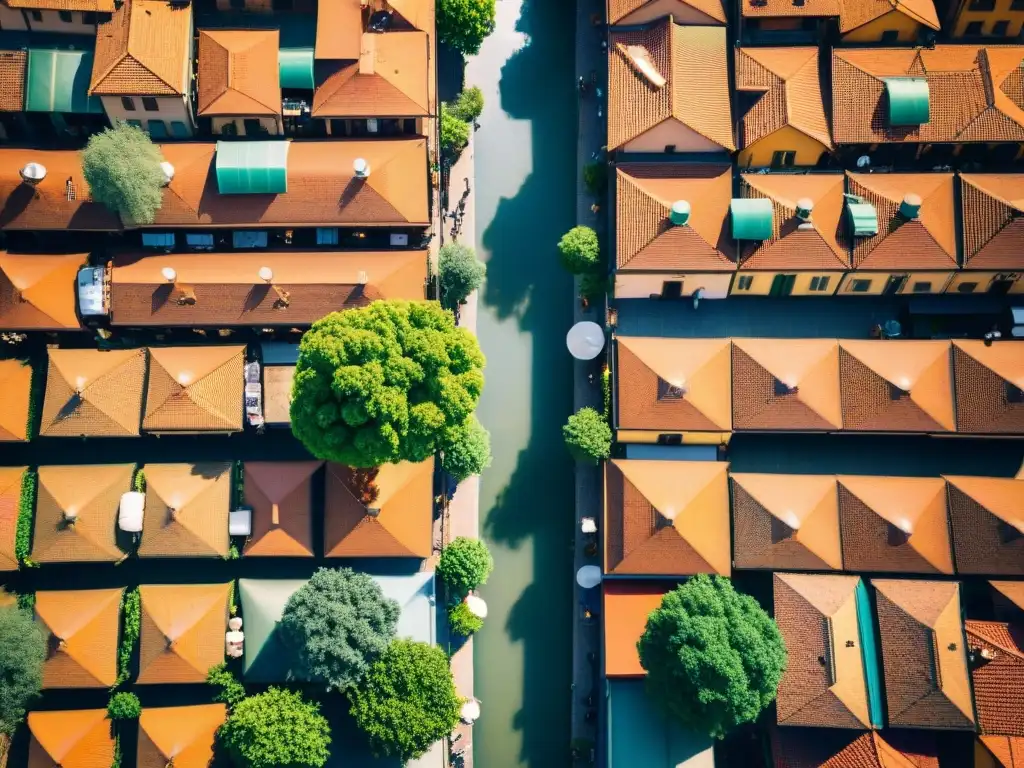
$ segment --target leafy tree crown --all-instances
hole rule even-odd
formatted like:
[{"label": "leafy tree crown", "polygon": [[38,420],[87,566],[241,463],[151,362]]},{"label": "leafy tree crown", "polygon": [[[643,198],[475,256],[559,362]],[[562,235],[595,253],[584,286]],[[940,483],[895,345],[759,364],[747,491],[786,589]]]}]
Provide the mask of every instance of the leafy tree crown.
[{"label": "leafy tree crown", "polygon": [[600,262],[600,249],[598,237],[595,231],[589,227],[583,226],[576,226],[564,234],[558,244],[558,248],[564,268],[574,274],[583,274],[597,269]]},{"label": "leafy tree crown", "polygon": [[461,598],[470,591],[485,583],[493,569],[493,559],[486,545],[482,540],[463,537],[457,537],[443,549],[435,571],[444,581],[451,593]]},{"label": "leafy tree crown", "polygon": [[442,102],[440,112],[440,142],[442,151],[448,154],[455,155],[468,145],[470,134],[470,127],[468,123],[458,117],[446,103]]},{"label": "leafy tree crown", "polygon": [[234,764],[248,768],[321,768],[329,759],[330,729],[317,704],[304,701],[298,692],[272,687],[265,692],[246,698],[236,705],[218,733],[219,740]]},{"label": "leafy tree crown", "polygon": [[40,693],[42,685],[42,668],[47,652],[46,636],[40,625],[34,621],[29,611],[14,606],[0,607],[0,691],[0,734],[12,735],[20,722],[24,719],[27,705]]},{"label": "leafy tree crown", "polygon": [[472,292],[480,287],[486,274],[486,265],[477,258],[473,249],[460,243],[449,242],[440,248],[438,262],[442,304],[446,309],[452,309],[459,303],[465,300]]},{"label": "leafy tree crown", "polygon": [[586,406],[570,416],[563,428],[563,435],[567,448],[576,459],[594,461],[609,458],[611,445],[612,433],[605,417],[592,408]]},{"label": "leafy tree crown", "polygon": [[121,691],[114,694],[109,700],[107,708],[108,718],[113,721],[138,719],[141,714],[141,704],[138,698],[134,693]]},{"label": "leafy tree crown", "polygon": [[484,105],[484,98],[481,89],[475,86],[471,86],[460,92],[452,108],[455,115],[460,119],[470,124],[475,123],[482,113]]},{"label": "leafy tree crown", "polygon": [[465,602],[460,602],[450,608],[448,612],[449,625],[453,633],[466,637],[471,635],[482,629],[484,623],[483,619],[472,612]]},{"label": "leafy tree crown", "polygon": [[163,159],[159,149],[140,128],[122,122],[90,137],[82,156],[83,172],[92,198],[112,211],[136,224],[151,224],[162,203],[162,187],[164,183],[164,173],[160,166]]},{"label": "leafy tree crown", "polygon": [[227,704],[231,708],[246,697],[246,691],[244,686],[227,667],[224,661],[208,669],[206,683],[218,689],[213,697],[215,701]]},{"label": "leafy tree crown", "polygon": [[452,430],[447,440],[441,464],[443,469],[458,483],[473,475],[478,475],[491,464],[492,459],[489,433],[474,416],[462,425]]},{"label": "leafy tree crown", "polygon": [[495,27],[496,5],[495,0],[439,0],[437,12],[437,32],[440,40],[464,55],[476,55],[484,39],[493,32]]}]

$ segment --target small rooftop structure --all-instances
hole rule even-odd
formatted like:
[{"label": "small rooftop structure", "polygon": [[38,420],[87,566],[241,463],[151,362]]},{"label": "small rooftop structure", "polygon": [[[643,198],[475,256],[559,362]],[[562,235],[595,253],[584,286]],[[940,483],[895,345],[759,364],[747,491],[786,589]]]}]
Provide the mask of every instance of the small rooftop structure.
[{"label": "small rooftop structure", "polygon": [[275,29],[232,30],[226,29],[199,29],[198,58],[198,115],[204,117],[215,116],[276,116],[281,113],[282,103],[278,61],[279,53],[279,31]]},{"label": "small rooftop structure", "polygon": [[47,631],[51,652],[43,666],[43,688],[110,688],[117,678],[117,657],[119,630],[120,606],[123,588],[108,589],[51,591],[36,592],[35,617]]},{"label": "small rooftop structure", "polygon": [[242,431],[245,348],[242,344],[204,347],[153,347],[149,349],[150,362],[143,430],[154,433],[174,433],[233,432]]},{"label": "small rooftop structure", "polygon": [[204,683],[209,669],[224,660],[224,633],[227,626],[229,597],[234,585],[227,584],[190,584],[144,585],[140,587],[142,626],[140,641],[138,684],[177,683]]},{"label": "small rooftop structure", "polygon": [[88,768],[111,765],[114,760],[115,748],[106,709],[39,711],[30,712],[27,717],[30,738],[28,764],[29,768],[52,768],[59,765],[68,768]]},{"label": "small rooftop structure", "polygon": [[139,719],[137,768],[165,768],[169,765],[179,768],[207,768],[213,757],[215,736],[218,729],[226,720],[227,712],[224,703],[173,707],[144,708]]},{"label": "small rooftop structure", "polygon": [[313,557],[313,537],[311,516],[312,498],[312,477],[323,464],[318,461],[299,462],[245,462],[244,467],[244,502],[253,509],[253,531],[243,550],[245,556],[278,556]]},{"label": "small rooftop structure", "polygon": [[231,496],[231,463],[223,462],[198,464],[147,464],[145,468],[146,486],[146,503],[143,534],[138,553],[140,557],[225,557],[229,549],[228,519]]},{"label": "small rooftop structure", "polygon": [[0,329],[12,331],[50,331],[77,330],[82,326],[76,313],[74,284],[78,269],[88,260],[88,254],[51,255],[41,254],[24,255],[0,252]]},{"label": "small rooftop structure", "polygon": [[45,437],[130,437],[139,435],[143,392],[147,362],[145,349],[132,349],[99,351],[90,349],[52,349],[47,349],[48,369],[39,435]]},{"label": "small rooftop structure", "polygon": [[22,442],[28,440],[29,428],[29,409],[33,369],[31,365],[20,360],[10,359],[0,361],[0,390],[5,394],[0,400],[0,442]]},{"label": "small rooftop structure", "polygon": [[949,511],[957,572],[965,574],[1024,576],[1024,479],[957,476],[944,476],[947,482]]}]

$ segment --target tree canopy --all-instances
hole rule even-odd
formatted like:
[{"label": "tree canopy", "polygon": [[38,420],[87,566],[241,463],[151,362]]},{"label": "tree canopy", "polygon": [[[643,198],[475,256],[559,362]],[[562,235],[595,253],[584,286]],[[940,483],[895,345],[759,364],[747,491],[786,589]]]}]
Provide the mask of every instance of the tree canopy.
[{"label": "tree canopy", "polygon": [[472,333],[455,325],[453,316],[434,302],[377,301],[367,307],[331,314],[313,324],[301,341],[290,412],[293,432],[314,456],[356,467],[369,467],[406,460],[419,462],[456,444],[451,441],[463,436],[457,428],[463,426],[474,411],[482,391],[484,358]]},{"label": "tree canopy", "polygon": [[438,262],[442,306],[448,309],[452,309],[467,298],[472,292],[480,287],[486,274],[486,265],[477,258],[473,249],[460,243],[450,242],[440,247]]},{"label": "tree canopy", "polygon": [[493,32],[495,27],[496,7],[496,0],[439,0],[437,11],[437,33],[441,42],[450,46],[464,55],[473,55],[477,54],[484,39]]},{"label": "tree canopy", "polygon": [[458,96],[452,108],[453,113],[460,119],[470,124],[474,124],[483,111],[484,103],[484,98],[481,89],[475,86],[471,86],[461,91]]},{"label": "tree canopy", "polygon": [[322,768],[329,758],[330,730],[327,720],[319,711],[319,705],[304,701],[298,692],[272,687],[265,692],[244,699],[235,706],[227,720],[218,732],[218,738],[233,763],[240,768]]},{"label": "tree canopy", "polygon": [[41,692],[43,678],[42,668],[47,652],[46,636],[41,626],[34,621],[30,612],[13,606],[0,608],[0,734],[11,736],[25,716],[27,705]]},{"label": "tree canopy", "polygon": [[120,121],[112,127],[90,137],[82,157],[83,173],[93,199],[134,224],[151,224],[162,203],[162,188],[166,179],[160,164],[163,160],[159,149],[141,129]]},{"label": "tree canopy", "polygon": [[378,757],[395,757],[405,762],[422,756],[437,741],[450,733],[458,722],[461,701],[456,692],[447,656],[441,648],[409,640],[395,640],[374,664],[364,680],[349,692],[352,717],[367,737],[374,755]]},{"label": "tree canopy", "polygon": [[121,691],[113,694],[108,702],[107,709],[108,718],[113,721],[138,719],[141,714],[141,704],[136,694],[129,692]]},{"label": "tree canopy", "polygon": [[567,447],[572,455],[578,460],[591,461],[608,458],[611,449],[612,433],[605,417],[593,408],[585,407],[570,416],[563,428],[563,436]]},{"label": "tree canopy", "polygon": [[647,673],[647,690],[664,710],[690,728],[720,739],[738,725],[753,721],[775,698],[778,685],[786,666],[787,654],[782,637],[775,623],[752,597],[735,591],[729,578],[701,574],[665,595],[660,607],[650,614],[645,631],[638,644],[641,663]]},{"label": "tree canopy", "polygon": [[600,249],[598,237],[595,231],[589,227],[577,225],[564,234],[558,243],[558,247],[563,267],[572,274],[584,274],[596,270],[600,263]]},{"label": "tree canopy", "polygon": [[473,475],[478,475],[491,464],[490,434],[473,415],[466,423],[452,429],[446,441],[446,446],[441,463],[442,467],[458,484]]},{"label": "tree canopy", "polygon": [[470,125],[455,114],[452,108],[442,101],[440,109],[440,142],[442,153],[455,156],[468,145],[470,134]]},{"label": "tree canopy", "polygon": [[450,593],[460,598],[486,582],[493,569],[493,559],[484,541],[460,536],[452,540],[442,551],[435,572],[445,583]]},{"label": "tree canopy", "polygon": [[399,603],[384,596],[378,583],[368,574],[347,568],[333,569],[321,568],[316,571],[311,579],[292,595],[285,606],[279,628],[283,642],[293,653],[299,670],[309,679],[326,683],[328,689],[343,691],[356,683],[395,635],[400,611]]}]

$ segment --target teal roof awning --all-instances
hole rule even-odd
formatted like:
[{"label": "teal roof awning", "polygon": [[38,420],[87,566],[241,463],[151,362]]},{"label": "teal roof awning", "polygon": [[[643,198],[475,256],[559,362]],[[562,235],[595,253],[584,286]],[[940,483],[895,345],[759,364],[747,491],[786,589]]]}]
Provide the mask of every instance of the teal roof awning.
[{"label": "teal roof awning", "polygon": [[862,652],[862,661],[864,668],[870,721],[873,727],[880,729],[883,725],[881,683],[879,662],[873,626],[874,614],[863,579],[859,580],[855,593],[855,602],[858,619],[858,629]]},{"label": "teal roof awning", "polygon": [[707,735],[688,730],[661,711],[648,696],[643,679],[608,679],[607,684],[607,724],[608,768],[715,768],[713,740]]},{"label": "teal roof awning", "polygon": [[928,80],[921,78],[889,78],[884,81],[888,100],[889,122],[890,126],[914,126],[928,124],[930,117],[929,94]]},{"label": "teal roof awning", "polygon": [[92,51],[74,50],[29,49],[28,55],[25,96],[25,111],[74,114],[103,113],[102,103],[98,97],[90,97],[88,91],[93,64]]},{"label": "teal roof awning", "polygon": [[878,234],[878,220],[876,210],[872,204],[861,201],[847,201],[847,213],[849,218],[852,235],[856,237],[868,237]]},{"label": "teal roof awning", "polygon": [[278,194],[287,192],[287,158],[289,141],[250,141],[228,142],[219,141],[216,150],[216,173],[219,194]]},{"label": "teal roof awning", "polygon": [[314,48],[284,48],[279,51],[279,72],[281,88],[314,90]]},{"label": "teal roof awning", "polygon": [[770,239],[773,234],[773,208],[771,200],[767,198],[742,198],[731,200],[730,207],[732,222],[732,237],[737,240],[763,240]]}]

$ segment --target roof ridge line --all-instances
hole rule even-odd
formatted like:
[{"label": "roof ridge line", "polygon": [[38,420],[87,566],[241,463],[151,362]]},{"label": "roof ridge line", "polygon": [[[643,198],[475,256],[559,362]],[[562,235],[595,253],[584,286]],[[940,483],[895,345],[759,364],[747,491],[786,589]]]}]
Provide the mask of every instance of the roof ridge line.
[{"label": "roof ridge line", "polygon": [[964,622],[965,633],[976,635],[986,642],[996,647],[1009,655],[1014,656],[1024,661],[1024,649],[1016,648],[1007,648],[1003,643],[995,641],[988,637],[972,631],[968,625],[969,623],[996,624],[1002,626],[1013,626],[1014,622],[984,621],[980,621],[968,620]]}]

